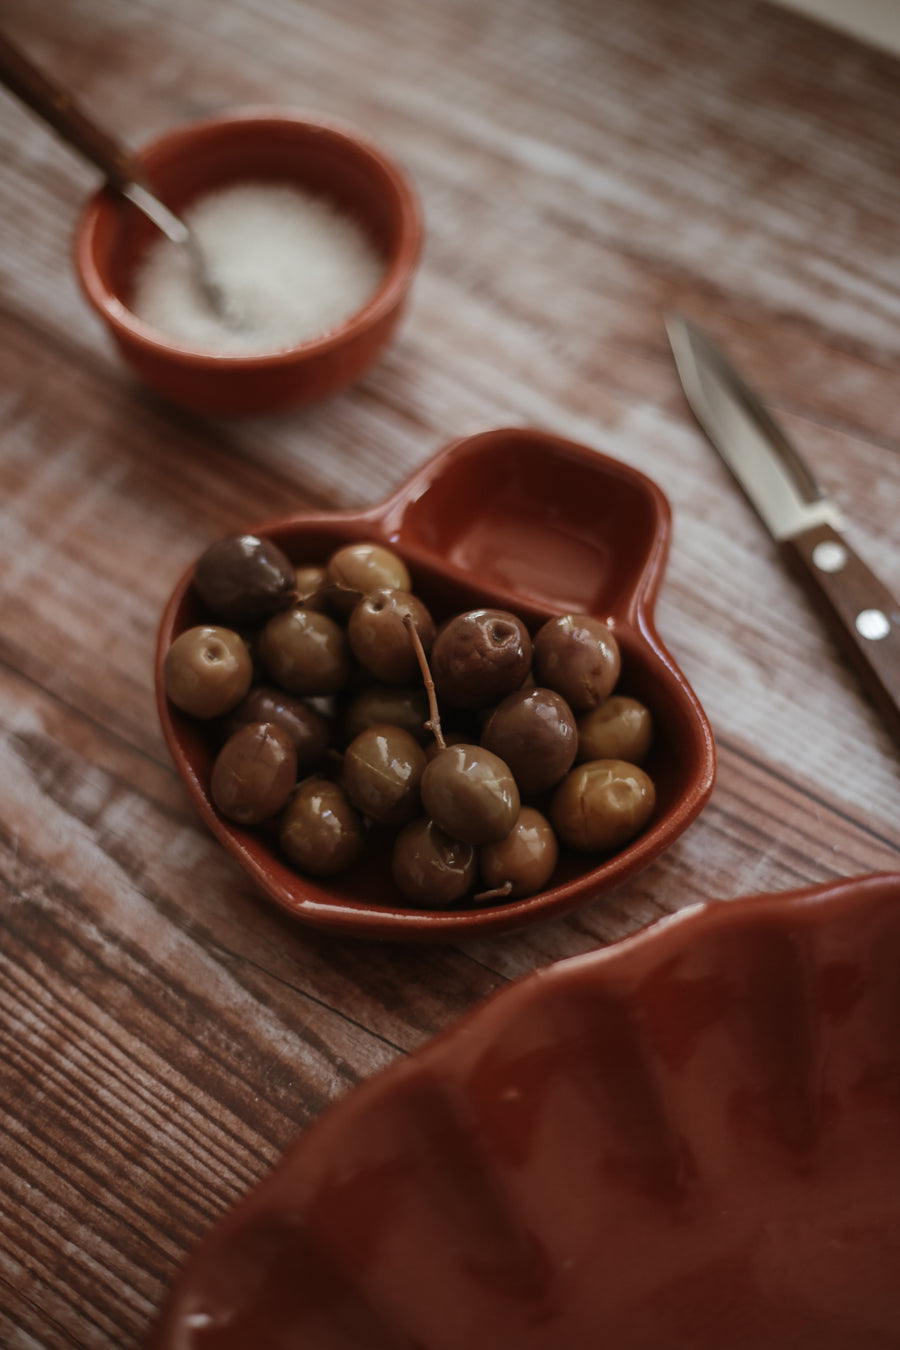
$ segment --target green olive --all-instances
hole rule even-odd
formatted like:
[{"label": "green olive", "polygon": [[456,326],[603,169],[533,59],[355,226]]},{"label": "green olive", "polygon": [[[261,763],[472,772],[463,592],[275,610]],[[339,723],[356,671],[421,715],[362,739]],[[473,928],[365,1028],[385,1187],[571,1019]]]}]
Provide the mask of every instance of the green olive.
[{"label": "green olive", "polygon": [[288,800],[297,778],[297,753],[289,732],[273,722],[256,722],[242,725],[228,738],[218,753],[212,769],[210,791],[215,805],[226,818],[244,826],[255,825],[276,815]]},{"label": "green olive", "polygon": [[346,869],[359,857],[366,839],[362,818],[348,800],[340,785],[323,777],[312,777],[300,783],[280,819],[279,838],[282,849],[289,861],[303,873],[318,876],[333,875]]},{"label": "green olive", "polygon": [[339,624],[326,615],[299,605],[277,614],[267,622],[260,635],[259,644],[260,659],[271,680],[288,692],[299,695],[319,695],[335,693],[342,688],[350,678],[352,663],[346,636]]},{"label": "green olive", "polygon": [[248,649],[241,636],[229,629],[212,625],[200,625],[184,631],[170,645],[164,658],[163,681],[167,697],[181,710],[200,719],[213,718],[229,711],[241,701],[249,690],[253,674],[253,663]]},{"label": "green olive", "polygon": [[494,891],[506,887],[509,898],[520,898],[538,893],[545,887],[555,868],[558,856],[558,846],[555,834],[545,816],[532,807],[523,806],[513,828],[503,840],[482,846],[479,852],[479,868],[484,885]]},{"label": "green olive", "polygon": [[619,848],[631,840],[647,823],[655,807],[655,790],[653,782],[640,767],[618,759],[593,760],[576,766],[556,788],[550,805],[550,819],[560,839],[571,848],[583,852],[608,852]]},{"label": "green olive", "polygon": [[613,695],[595,708],[577,718],[578,740],[577,758],[579,762],[600,759],[621,759],[637,765],[642,765],[649,751],[653,734],[652,717],[647,707],[637,700],[623,695]]}]

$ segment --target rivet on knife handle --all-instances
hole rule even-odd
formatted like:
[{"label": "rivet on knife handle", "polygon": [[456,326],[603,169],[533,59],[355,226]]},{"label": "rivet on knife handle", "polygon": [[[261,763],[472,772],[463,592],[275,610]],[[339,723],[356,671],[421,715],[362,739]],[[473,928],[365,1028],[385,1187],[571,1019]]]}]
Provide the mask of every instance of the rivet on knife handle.
[{"label": "rivet on knife handle", "polygon": [[796,578],[804,588],[828,626],[892,734],[900,742],[900,604],[850,547],[845,537],[827,525],[821,525],[780,542],[779,547]]}]

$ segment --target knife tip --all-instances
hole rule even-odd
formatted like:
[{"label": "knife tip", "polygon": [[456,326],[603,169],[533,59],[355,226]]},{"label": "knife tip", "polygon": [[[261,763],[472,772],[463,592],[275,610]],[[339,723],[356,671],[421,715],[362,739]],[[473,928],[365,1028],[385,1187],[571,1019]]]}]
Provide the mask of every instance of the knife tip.
[{"label": "knife tip", "polygon": [[677,311],[672,311],[664,316],[664,325],[671,350],[677,359],[679,353],[690,349],[692,345],[692,325],[685,315]]},{"label": "knife tip", "polygon": [[680,312],[674,311],[665,316],[665,325],[671,349],[679,369],[689,361],[693,363],[699,360],[723,363],[722,354],[716,343],[700,325]]},{"label": "knife tip", "polygon": [[691,334],[690,323],[682,313],[674,311],[664,316],[664,324],[670,347],[674,356],[678,359],[680,353],[690,349],[691,343]]},{"label": "knife tip", "polygon": [[670,341],[674,336],[683,337],[692,335],[699,335],[703,332],[696,323],[680,311],[671,311],[664,316],[664,322]]}]

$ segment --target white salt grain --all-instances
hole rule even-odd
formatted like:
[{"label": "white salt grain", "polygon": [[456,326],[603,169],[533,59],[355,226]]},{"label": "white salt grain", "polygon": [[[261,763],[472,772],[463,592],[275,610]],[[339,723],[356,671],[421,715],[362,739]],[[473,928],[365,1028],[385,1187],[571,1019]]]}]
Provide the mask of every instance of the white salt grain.
[{"label": "white salt grain", "polygon": [[223,189],[199,199],[184,216],[201,249],[211,277],[226,298],[228,322],[213,313],[197,287],[186,251],[163,238],[153,245],[137,272],[130,306],[136,317],[187,348],[226,356],[279,351],[328,332],[361,308],[371,297],[384,276],[384,261],[356,223],[326,202],[285,184],[249,183]]}]

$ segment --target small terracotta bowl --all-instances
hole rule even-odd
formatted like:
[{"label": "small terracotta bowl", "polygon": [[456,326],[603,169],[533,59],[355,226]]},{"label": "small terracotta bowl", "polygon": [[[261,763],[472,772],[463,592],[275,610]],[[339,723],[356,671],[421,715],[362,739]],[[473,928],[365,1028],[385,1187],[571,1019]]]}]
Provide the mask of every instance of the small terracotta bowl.
[{"label": "small terracotta bowl", "polygon": [[687,828],[708,800],[715,774],[715,747],[707,720],[693,692],[654,631],[652,611],[664,567],[670,531],[670,510],[659,488],[635,469],[581,446],[532,429],[501,429],[458,440],[434,457],[382,504],[360,512],[307,514],[271,522],[251,530],[275,541],[295,563],[321,562],[343,544],[363,539],[388,544],[407,561],[414,587],[438,621],[457,611],[486,605],[516,612],[532,630],[554,614],[573,612],[595,614],[612,626],[623,657],[618,689],[646,703],[655,722],[654,744],[645,766],[656,787],[656,812],[640,836],[611,856],[562,853],[547,890],[524,899],[444,911],[408,908],[393,885],[387,858],[368,851],[356,865],[333,879],[317,880],[293,872],[266,835],[239,828],[218,815],[208,793],[215,742],[205,724],[180,714],[164,695],[163,664],[166,651],[179,632],[206,620],[191,586],[192,568],[180,581],[160,621],[156,665],[157,706],[166,742],[195,804],[210,829],[271,900],[302,921],[346,934],[395,940],[446,941],[520,928],[593,901],[646,866]]},{"label": "small terracotta bowl", "polygon": [[131,203],[104,187],[89,200],[77,226],[74,259],[85,296],[109,329],[125,360],[142,381],[169,400],[191,410],[213,415],[250,414],[277,411],[324,399],[358,380],[381,355],[401,319],[421,251],[423,227],[418,199],[407,177],[379,148],[349,127],[292,110],[251,108],[175,129],[144,148],[137,157],[158,194],[178,214],[195,199],[233,182],[285,181],[328,201],[363,226],[385,259],[385,274],[377,291],[358,313],[324,335],[279,352],[246,356],[225,356],[186,349],[141,321],[128,308],[133,272],[159,233]]}]

